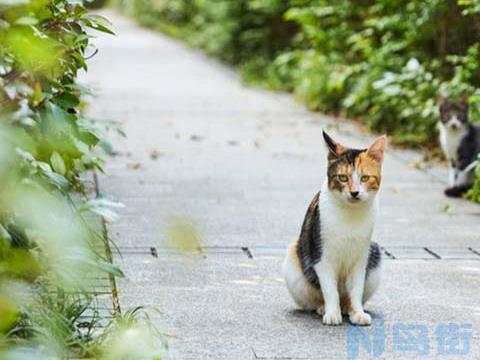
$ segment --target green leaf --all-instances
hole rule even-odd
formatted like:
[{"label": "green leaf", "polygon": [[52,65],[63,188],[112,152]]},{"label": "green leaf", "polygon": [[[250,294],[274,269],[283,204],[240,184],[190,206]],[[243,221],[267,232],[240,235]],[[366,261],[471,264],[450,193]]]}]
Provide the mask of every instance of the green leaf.
[{"label": "green leaf", "polygon": [[123,204],[115,201],[104,198],[99,198],[95,199],[92,199],[87,202],[85,207],[81,210],[85,211],[87,210],[93,212],[101,216],[106,220],[110,222],[116,221],[118,218],[118,214],[111,208],[123,208],[124,206]]},{"label": "green leaf", "polygon": [[43,173],[44,177],[46,177],[49,182],[53,185],[60,189],[65,191],[69,189],[70,184],[68,180],[63,176],[52,171],[44,170]]},{"label": "green leaf", "polygon": [[30,16],[25,16],[18,18],[15,22],[15,24],[20,25],[35,25],[38,23],[38,19],[35,18]]},{"label": "green leaf", "polygon": [[[5,229],[3,225],[0,224],[0,238],[5,241],[9,244],[11,245],[12,243],[12,238],[9,232]],[[1,245],[0,247],[1,249]]]},{"label": "green leaf", "polygon": [[58,173],[62,175],[65,175],[66,171],[66,167],[62,157],[56,152],[53,152],[51,156],[50,161],[51,164],[53,169]]},{"label": "green leaf", "polygon": [[68,110],[69,109],[76,107],[80,102],[80,101],[76,95],[72,93],[64,92],[53,99],[54,102],[59,105],[63,108]]},{"label": "green leaf", "polygon": [[110,21],[104,17],[99,15],[92,14],[89,14],[82,16],[81,19],[85,24],[87,26],[98,31],[99,31],[113,35],[115,35],[115,34],[110,28],[112,25]]},{"label": "green leaf", "polygon": [[101,139],[98,144],[105,152],[105,153],[109,155],[113,155],[113,148],[110,142],[105,139]]},{"label": "green leaf", "polygon": [[96,268],[114,276],[123,278],[126,276],[125,275],[121,269],[117,266],[113,264],[100,259],[95,261],[91,261],[90,264],[96,267]]}]

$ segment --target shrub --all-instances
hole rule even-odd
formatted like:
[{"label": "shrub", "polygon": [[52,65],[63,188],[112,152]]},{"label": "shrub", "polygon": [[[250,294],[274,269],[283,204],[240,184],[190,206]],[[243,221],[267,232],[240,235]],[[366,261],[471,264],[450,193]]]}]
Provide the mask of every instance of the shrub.
[{"label": "shrub", "polygon": [[0,358],[74,358],[91,356],[91,350],[100,346],[96,324],[105,320],[99,313],[95,291],[99,276],[122,276],[121,270],[114,266],[105,250],[106,244],[98,214],[107,217],[113,213],[108,208],[113,202],[96,196],[94,185],[84,173],[89,170],[102,170],[102,161],[98,147],[107,151],[111,149],[103,134],[111,124],[87,118],[81,111],[84,97],[90,93],[88,89],[75,81],[79,70],[87,70],[86,59],[96,52],[91,43],[90,29],[111,33],[108,21],[100,16],[89,14],[79,2],[63,0],[0,1],[0,180],[2,184],[0,194]]},{"label": "shrub", "polygon": [[334,3],[326,0],[269,1],[247,0],[232,1],[180,0],[116,0],[119,6],[126,8],[144,24],[159,28],[205,50],[227,62],[238,66],[249,82],[258,82],[271,88],[291,91],[311,108],[334,114],[343,114],[357,118],[374,131],[387,132],[397,144],[435,146],[437,141],[435,125],[438,116],[434,100],[438,91],[455,98],[466,90],[471,94],[472,118],[478,118],[478,103],[480,76],[477,70],[479,64],[480,4],[478,0],[419,1],[381,0],[340,0]]}]

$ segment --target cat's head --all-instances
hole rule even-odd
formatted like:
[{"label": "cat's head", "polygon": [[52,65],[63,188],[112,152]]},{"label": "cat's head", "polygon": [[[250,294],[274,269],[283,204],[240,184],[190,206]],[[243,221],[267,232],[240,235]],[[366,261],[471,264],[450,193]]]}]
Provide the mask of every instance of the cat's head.
[{"label": "cat's head", "polygon": [[440,119],[441,124],[450,130],[456,131],[460,131],[464,129],[468,124],[468,95],[464,94],[462,98],[458,101],[453,101],[441,95],[437,96],[437,102],[439,107]]},{"label": "cat's head", "polygon": [[360,203],[370,201],[374,198],[380,187],[382,174],[382,165],[386,143],[386,137],[382,136],[373,142],[368,149],[354,149],[348,148],[335,141],[324,131],[323,136],[328,149],[328,167],[327,172],[329,189],[336,197],[344,202],[353,206]]}]

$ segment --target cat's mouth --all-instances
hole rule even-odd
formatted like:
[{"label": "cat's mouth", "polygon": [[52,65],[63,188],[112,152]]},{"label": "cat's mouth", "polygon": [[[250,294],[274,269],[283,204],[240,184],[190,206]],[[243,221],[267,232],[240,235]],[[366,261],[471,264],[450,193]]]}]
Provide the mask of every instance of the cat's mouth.
[{"label": "cat's mouth", "polygon": [[451,120],[447,122],[446,125],[447,128],[453,131],[457,131],[462,129],[463,125],[460,121],[456,120]]},{"label": "cat's mouth", "polygon": [[351,203],[357,203],[361,201],[362,200],[358,197],[352,197],[348,198],[348,201]]}]

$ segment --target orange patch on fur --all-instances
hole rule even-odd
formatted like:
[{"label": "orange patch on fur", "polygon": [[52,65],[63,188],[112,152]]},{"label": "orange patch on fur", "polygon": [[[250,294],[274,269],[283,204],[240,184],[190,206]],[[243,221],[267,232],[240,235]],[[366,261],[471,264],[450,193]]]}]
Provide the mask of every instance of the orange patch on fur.
[{"label": "orange patch on fur", "polygon": [[370,176],[369,180],[364,185],[367,191],[379,189],[381,181],[381,164],[377,161],[373,159],[369,156],[367,152],[363,152],[357,157],[355,167],[360,176],[365,175]]},{"label": "orange patch on fur", "polygon": [[296,266],[300,269],[302,269],[301,262],[298,256],[297,248],[298,242],[298,240],[294,240],[296,241],[291,242],[289,246],[288,250],[291,254],[295,261]]},{"label": "orange patch on fur", "polygon": [[349,297],[347,296],[349,295],[345,295],[345,296],[340,298],[340,303],[342,315],[346,316],[349,315],[352,309],[351,306],[351,302]]}]

